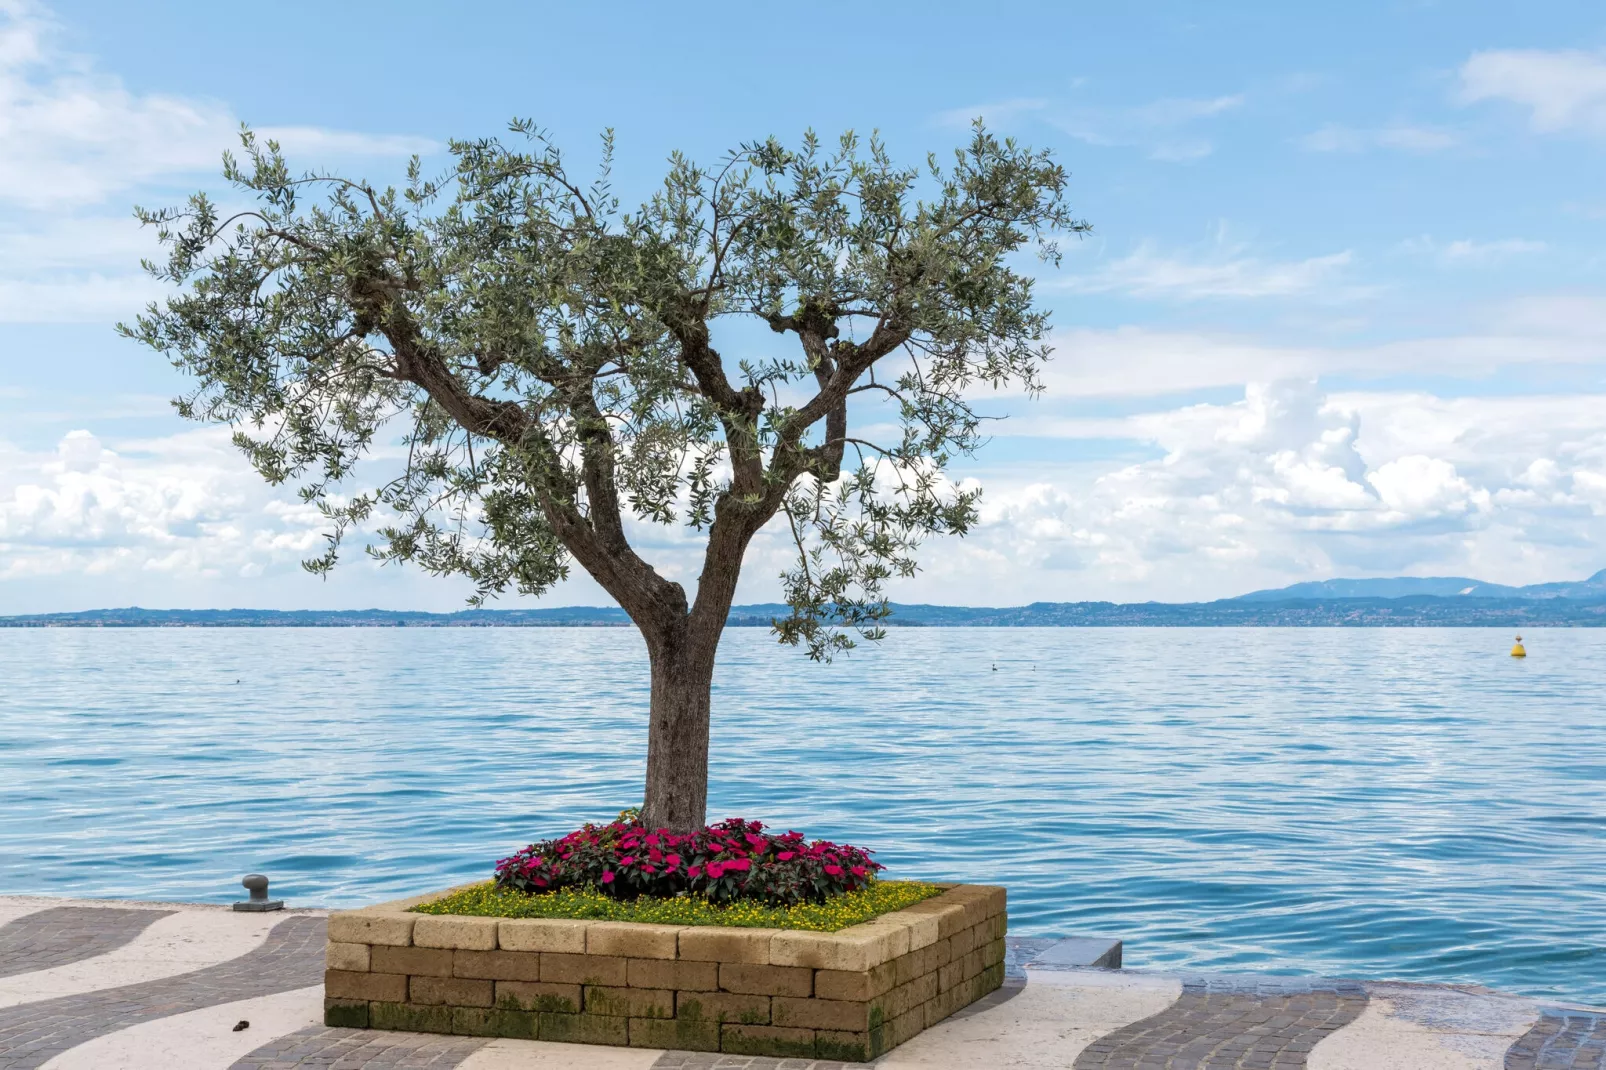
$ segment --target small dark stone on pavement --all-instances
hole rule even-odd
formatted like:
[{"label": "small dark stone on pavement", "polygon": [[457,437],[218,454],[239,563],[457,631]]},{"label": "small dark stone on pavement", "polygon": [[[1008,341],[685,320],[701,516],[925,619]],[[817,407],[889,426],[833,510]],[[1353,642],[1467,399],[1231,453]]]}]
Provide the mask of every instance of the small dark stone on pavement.
[{"label": "small dark stone on pavement", "polygon": [[241,1020],[235,1024],[232,1031],[237,1032],[248,1029],[250,1024],[248,1020]]}]

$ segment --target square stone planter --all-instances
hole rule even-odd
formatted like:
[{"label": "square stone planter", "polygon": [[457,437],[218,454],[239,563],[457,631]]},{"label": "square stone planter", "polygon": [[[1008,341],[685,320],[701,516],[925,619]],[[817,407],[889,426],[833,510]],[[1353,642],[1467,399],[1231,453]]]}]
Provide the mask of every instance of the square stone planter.
[{"label": "square stone planter", "polygon": [[548,919],[507,919],[410,913],[408,909],[448,892],[330,915],[324,1021],[331,1026],[451,1033],[757,1055],[866,1061],[903,1042],[1002,985],[1007,891],[994,886],[946,885],[942,895],[835,933]]}]

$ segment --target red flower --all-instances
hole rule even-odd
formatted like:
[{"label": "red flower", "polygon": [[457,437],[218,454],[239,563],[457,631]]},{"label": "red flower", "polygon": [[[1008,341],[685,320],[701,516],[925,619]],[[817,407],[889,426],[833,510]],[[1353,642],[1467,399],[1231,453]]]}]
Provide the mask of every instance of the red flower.
[{"label": "red flower", "polygon": [[832,876],[838,876],[842,875],[843,871],[841,867],[833,864],[828,864],[823,867],[825,873]]},{"label": "red flower", "polygon": [[707,864],[705,868],[705,872],[710,879],[717,879],[722,876],[726,867],[720,862],[714,861]]},{"label": "red flower", "polygon": [[620,867],[626,867],[635,863],[637,859],[633,856],[625,856],[619,860]]},{"label": "red flower", "polygon": [[867,872],[866,868],[862,866],[856,865],[851,867],[851,871],[855,876],[860,877],[866,876]]},{"label": "red flower", "polygon": [[695,879],[702,875],[703,867],[699,865],[693,865],[688,868],[687,874],[690,879]]},{"label": "red flower", "polygon": [[723,864],[724,870],[739,871],[748,871],[751,867],[751,863],[749,859],[745,858],[734,859]]},{"label": "red flower", "polygon": [[796,856],[794,851],[782,851],[777,854],[776,859],[782,862],[789,861]]},{"label": "red flower", "polygon": [[604,870],[601,876],[601,883],[606,884],[611,883],[614,879],[615,875],[613,871],[609,870]]}]

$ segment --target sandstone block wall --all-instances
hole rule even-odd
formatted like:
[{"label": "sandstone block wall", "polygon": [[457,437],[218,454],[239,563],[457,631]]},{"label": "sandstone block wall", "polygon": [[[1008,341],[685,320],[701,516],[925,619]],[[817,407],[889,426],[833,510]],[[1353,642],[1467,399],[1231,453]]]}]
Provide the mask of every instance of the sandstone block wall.
[{"label": "sandstone block wall", "polygon": [[330,916],[324,1019],[331,1025],[864,1062],[903,1042],[1002,985],[1007,896],[1003,887],[953,885],[931,900],[835,933],[540,919],[504,919],[407,913],[427,896]]}]

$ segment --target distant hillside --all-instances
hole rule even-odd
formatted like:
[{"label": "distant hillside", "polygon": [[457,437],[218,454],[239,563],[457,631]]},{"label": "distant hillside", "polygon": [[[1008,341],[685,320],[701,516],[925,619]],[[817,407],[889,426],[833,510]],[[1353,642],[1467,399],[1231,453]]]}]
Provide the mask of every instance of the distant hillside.
[{"label": "distant hillside", "polygon": [[[1403,597],[1242,599],[1193,604],[1084,602],[1044,603],[1002,608],[894,604],[889,627],[1328,626],[1363,627],[1392,626],[1606,626],[1606,596],[1594,601],[1578,597],[1500,598],[1409,595]],[[566,607],[528,610],[471,610],[448,614],[375,610],[329,611],[115,609],[0,618],[0,627],[60,628],[201,627],[628,627],[626,615],[619,608]],[[784,604],[734,606],[729,623],[737,627],[768,627],[772,619],[787,613]]]},{"label": "distant hillside", "polygon": [[1362,579],[1337,579],[1299,583],[1283,588],[1258,591],[1241,596],[1233,601],[1287,601],[1293,599],[1311,599],[1316,600],[1426,596],[1460,598],[1527,599],[1571,599],[1594,600],[1606,599],[1606,568],[1582,581],[1546,583],[1520,587],[1491,584],[1465,577],[1405,577]]}]

